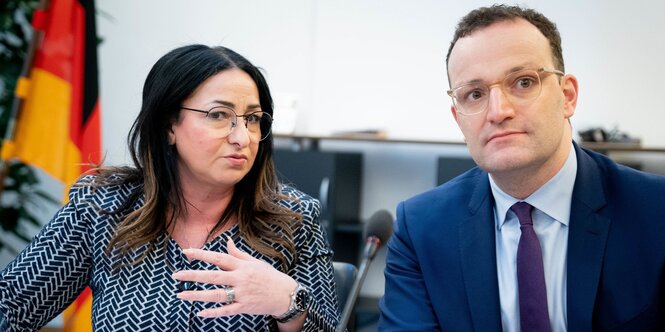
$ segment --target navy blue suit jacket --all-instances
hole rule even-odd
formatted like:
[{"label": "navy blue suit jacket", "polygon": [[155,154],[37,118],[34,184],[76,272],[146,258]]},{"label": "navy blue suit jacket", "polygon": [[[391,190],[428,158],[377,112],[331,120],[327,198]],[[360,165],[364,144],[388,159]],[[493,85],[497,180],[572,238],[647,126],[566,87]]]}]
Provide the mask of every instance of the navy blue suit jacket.
[{"label": "navy blue suit jacket", "polygon": [[[578,168],[572,198],[567,261],[567,331],[665,331],[665,178],[641,172],[619,165],[602,155],[575,146]],[[381,315],[378,331],[502,331],[496,262],[493,199],[487,173],[477,167],[440,186],[398,204],[396,230],[388,245],[385,294],[380,303]]]}]

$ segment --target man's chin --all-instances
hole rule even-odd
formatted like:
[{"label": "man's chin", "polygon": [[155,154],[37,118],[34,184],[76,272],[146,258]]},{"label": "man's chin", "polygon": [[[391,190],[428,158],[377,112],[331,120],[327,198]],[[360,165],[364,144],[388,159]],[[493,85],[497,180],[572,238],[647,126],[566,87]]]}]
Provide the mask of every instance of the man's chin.
[{"label": "man's chin", "polygon": [[479,163],[479,167],[488,172],[489,173],[503,173],[518,170],[526,166],[527,163],[524,159],[522,155],[518,154],[513,154],[505,152],[499,152],[494,155],[484,159]]}]

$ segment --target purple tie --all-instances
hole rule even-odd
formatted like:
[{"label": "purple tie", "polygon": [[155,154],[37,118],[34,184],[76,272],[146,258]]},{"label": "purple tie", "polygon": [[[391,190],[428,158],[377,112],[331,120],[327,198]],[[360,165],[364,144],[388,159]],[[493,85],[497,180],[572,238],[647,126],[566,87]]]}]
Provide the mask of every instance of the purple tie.
[{"label": "purple tie", "polygon": [[510,208],[517,216],[519,220],[521,232],[517,253],[517,274],[519,294],[520,324],[522,332],[547,332],[551,331],[549,319],[546,288],[541,248],[538,238],[534,230],[531,215],[533,207],[529,204],[525,202],[517,202]]}]

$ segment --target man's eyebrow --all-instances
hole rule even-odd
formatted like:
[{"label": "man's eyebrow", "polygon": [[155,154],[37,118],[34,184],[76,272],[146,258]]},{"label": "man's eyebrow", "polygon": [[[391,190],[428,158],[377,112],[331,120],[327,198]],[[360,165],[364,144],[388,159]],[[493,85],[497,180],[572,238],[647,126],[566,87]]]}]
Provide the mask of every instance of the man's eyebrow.
[{"label": "man's eyebrow", "polygon": [[[528,68],[535,67],[528,64],[525,64],[521,65],[515,66],[505,71],[504,74],[507,75],[523,70]],[[468,84],[473,84],[484,83],[485,81],[481,79],[477,78],[462,83],[456,86],[460,86]]]}]

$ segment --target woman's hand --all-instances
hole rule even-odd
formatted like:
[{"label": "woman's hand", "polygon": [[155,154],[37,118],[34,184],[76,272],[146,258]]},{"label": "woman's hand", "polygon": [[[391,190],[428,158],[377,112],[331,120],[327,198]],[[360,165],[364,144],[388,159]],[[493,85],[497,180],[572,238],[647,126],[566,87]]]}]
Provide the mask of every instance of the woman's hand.
[{"label": "woman's hand", "polygon": [[233,288],[234,298],[233,303],[227,303],[228,295],[226,289],[182,291],[176,296],[180,299],[190,301],[217,302],[224,305],[217,307],[200,311],[197,316],[206,317],[212,317],[227,316],[239,314],[260,314],[278,316],[284,313],[288,310],[290,302],[290,293],[296,288],[297,284],[293,278],[279,271],[264,261],[259,260],[240,250],[235,246],[233,240],[229,238],[227,245],[228,254],[198,249],[183,249],[185,255],[191,260],[201,260],[215,265],[221,269],[219,271],[203,270],[184,270],[174,273],[173,276],[175,280],[221,285]]}]

